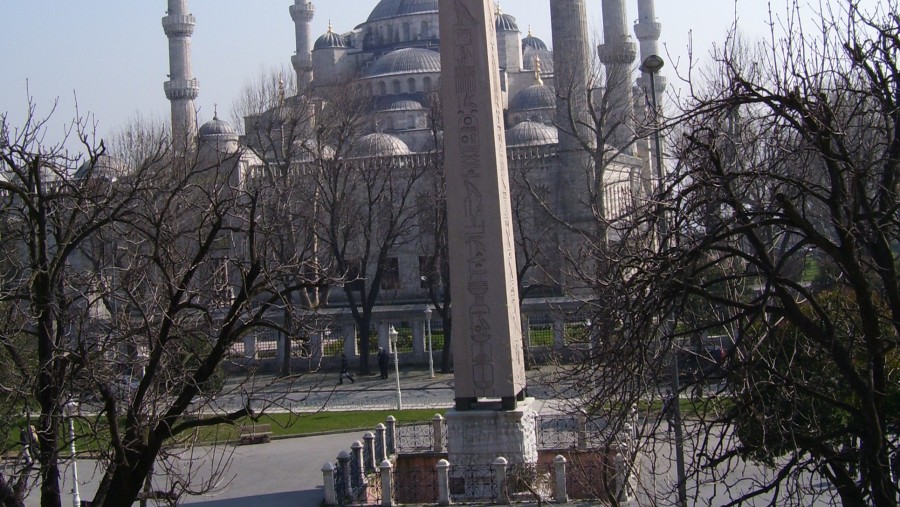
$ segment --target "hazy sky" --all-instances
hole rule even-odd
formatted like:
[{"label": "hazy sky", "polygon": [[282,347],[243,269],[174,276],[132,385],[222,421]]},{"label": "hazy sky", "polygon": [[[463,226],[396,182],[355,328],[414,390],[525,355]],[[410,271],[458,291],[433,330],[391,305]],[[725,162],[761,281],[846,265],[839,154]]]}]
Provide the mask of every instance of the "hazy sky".
[{"label": "hazy sky", "polygon": [[[61,134],[63,124],[74,115],[76,96],[80,113],[94,113],[100,135],[109,135],[134,116],[168,119],[169,106],[162,89],[168,70],[167,40],[160,25],[166,9],[166,0],[2,0],[3,29],[0,33],[0,112],[8,112],[12,126],[22,123],[27,96],[33,96],[39,112],[46,114],[58,97],[60,103],[48,134],[52,138]],[[198,21],[193,38],[193,70],[201,85],[197,103],[201,123],[211,118],[216,103],[223,119],[229,120],[233,103],[243,85],[265,71],[280,67],[290,70],[290,58],[295,48],[293,23],[287,10],[293,0],[191,0],[188,6]],[[748,38],[766,35],[770,1],[761,0],[656,0],[657,16],[663,27],[662,41],[667,65],[663,72],[674,82],[674,65],[684,68],[689,38],[692,34],[694,56],[706,57],[713,42],[722,40],[734,22]],[[366,19],[378,0],[313,0],[316,10],[313,26],[314,39],[325,32],[330,19],[336,31],[346,32]],[[502,12],[514,15],[524,35],[530,25],[535,35],[551,43],[548,0],[502,0]],[[592,32],[601,24],[601,0],[586,0]],[[773,14],[783,17],[787,0],[771,0]],[[637,18],[637,0],[627,0],[629,21]],[[829,0],[798,0],[803,4],[828,4]],[[844,0],[830,0],[838,6]]]}]

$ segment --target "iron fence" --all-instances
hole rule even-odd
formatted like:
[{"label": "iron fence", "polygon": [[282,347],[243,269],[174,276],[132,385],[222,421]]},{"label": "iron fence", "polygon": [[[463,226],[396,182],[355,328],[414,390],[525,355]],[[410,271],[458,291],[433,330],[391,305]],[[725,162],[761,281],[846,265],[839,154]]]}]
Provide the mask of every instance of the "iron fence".
[{"label": "iron fence", "polygon": [[434,432],[432,423],[421,423],[418,424],[405,425],[396,427],[396,451],[399,453],[407,453],[426,452],[434,449]]}]

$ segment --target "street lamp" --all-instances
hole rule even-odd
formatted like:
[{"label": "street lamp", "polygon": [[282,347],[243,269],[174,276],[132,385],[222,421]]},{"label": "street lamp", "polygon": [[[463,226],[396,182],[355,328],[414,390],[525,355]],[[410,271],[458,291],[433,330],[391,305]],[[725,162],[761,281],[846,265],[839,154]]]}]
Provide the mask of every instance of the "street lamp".
[{"label": "street lamp", "polygon": [[[668,402],[668,409],[672,411],[672,424],[674,428],[676,463],[676,471],[678,483],[678,507],[687,507],[683,437],[683,431],[680,407],[680,391],[678,357],[673,348],[673,354],[671,380],[672,395]],[[655,164],[657,180],[657,190],[661,198],[664,188],[664,172],[662,162],[662,150],[661,146],[659,117],[660,113],[655,82],[655,77],[664,66],[664,60],[659,56],[654,54],[648,56],[642,63],[642,70],[649,75],[653,110],[654,142],[656,151]],[[660,197],[657,212],[657,227],[660,243],[668,234],[668,224],[664,215],[664,206]],[[663,322],[663,335],[668,335],[672,324],[671,320],[667,317]]]},{"label": "street lamp", "polygon": [[427,332],[428,342],[428,355],[430,375],[431,379],[435,377],[434,369],[433,354],[433,349],[432,330],[431,325],[432,311],[430,307],[426,307],[424,311],[425,315]]},{"label": "street lamp", "polygon": [[394,358],[397,398],[397,409],[402,411],[402,398],[400,385],[398,351],[397,343],[398,337],[398,333],[392,324],[389,329],[388,335]]},{"label": "street lamp", "polygon": [[74,419],[77,412],[77,403],[70,401],[64,405],[65,414],[68,418],[70,445],[70,450],[72,458],[73,502],[73,507],[81,507],[81,502],[79,488],[77,469],[76,451],[75,438]]}]

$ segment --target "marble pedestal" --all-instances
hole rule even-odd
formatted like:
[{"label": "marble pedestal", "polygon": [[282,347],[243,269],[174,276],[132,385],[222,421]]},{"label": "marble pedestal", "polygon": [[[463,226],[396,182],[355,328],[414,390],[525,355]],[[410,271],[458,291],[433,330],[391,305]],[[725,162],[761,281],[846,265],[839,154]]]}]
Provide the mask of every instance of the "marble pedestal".
[{"label": "marble pedestal", "polygon": [[527,398],[513,410],[503,410],[501,402],[479,402],[469,411],[450,410],[446,415],[448,430],[448,459],[451,464],[451,492],[457,497],[485,497],[491,481],[491,465],[499,457],[505,458],[510,466],[536,463],[538,458],[536,425],[537,413],[533,398]]}]

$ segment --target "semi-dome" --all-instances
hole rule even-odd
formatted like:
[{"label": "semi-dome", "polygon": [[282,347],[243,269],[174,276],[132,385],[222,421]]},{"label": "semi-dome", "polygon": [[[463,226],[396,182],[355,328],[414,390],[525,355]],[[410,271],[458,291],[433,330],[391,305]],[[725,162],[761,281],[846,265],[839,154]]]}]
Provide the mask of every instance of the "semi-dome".
[{"label": "semi-dome", "polygon": [[440,54],[435,51],[418,48],[404,48],[389,53],[377,60],[367,73],[367,77],[374,77],[401,74],[426,73],[439,73],[441,69]]},{"label": "semi-dome", "polygon": [[314,50],[323,49],[346,48],[347,46],[346,42],[343,36],[334,32],[330,21],[329,24],[328,31],[317,39],[314,45]]},{"label": "semi-dome", "polygon": [[525,121],[516,125],[506,132],[506,142],[508,147],[538,146],[558,143],[558,132],[557,128],[540,123],[529,121]]},{"label": "semi-dome", "polygon": [[556,99],[554,90],[550,87],[544,84],[535,84],[521,90],[515,95],[510,103],[509,108],[510,112],[520,112],[541,109],[551,109],[556,107]]},{"label": "semi-dome", "polygon": [[221,120],[215,115],[213,119],[205,123],[199,128],[198,132],[201,139],[205,139],[213,137],[238,136],[235,130],[228,122]]},{"label": "semi-dome", "polygon": [[361,137],[355,142],[351,151],[351,155],[358,158],[375,157],[385,157],[392,156],[407,155],[411,153],[409,147],[400,139],[392,135],[381,133],[373,133]]},{"label": "semi-dome", "polygon": [[511,15],[507,14],[499,13],[496,18],[496,27],[497,31],[503,31],[520,32],[517,24],[516,18]]},{"label": "semi-dome", "polygon": [[370,22],[397,17],[425,13],[438,13],[438,0],[381,0],[372,11],[367,21]]},{"label": "semi-dome", "polygon": [[423,105],[418,101],[407,99],[401,99],[389,103],[379,110],[383,112],[400,111],[419,111],[424,110]]}]

